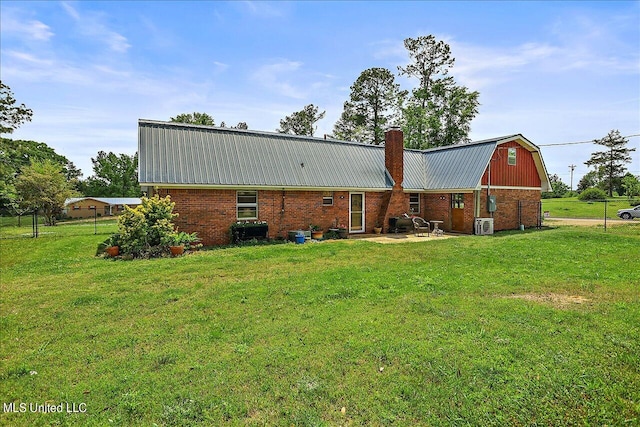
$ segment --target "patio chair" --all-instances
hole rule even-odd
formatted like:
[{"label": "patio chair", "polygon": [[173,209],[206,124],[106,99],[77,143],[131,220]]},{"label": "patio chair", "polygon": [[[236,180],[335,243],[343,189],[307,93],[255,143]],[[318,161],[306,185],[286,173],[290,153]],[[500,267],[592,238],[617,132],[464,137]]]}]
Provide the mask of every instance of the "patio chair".
[{"label": "patio chair", "polygon": [[424,235],[425,230],[427,234],[427,236],[429,236],[431,231],[429,222],[428,222],[423,219],[419,217],[413,217],[412,220],[414,229],[414,233],[416,237],[423,237]]}]

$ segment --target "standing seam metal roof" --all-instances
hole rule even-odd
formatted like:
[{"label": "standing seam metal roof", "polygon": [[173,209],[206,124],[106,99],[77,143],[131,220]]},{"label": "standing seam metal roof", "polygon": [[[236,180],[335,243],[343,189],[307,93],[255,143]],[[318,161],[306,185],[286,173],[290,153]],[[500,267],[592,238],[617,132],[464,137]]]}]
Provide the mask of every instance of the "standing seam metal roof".
[{"label": "standing seam metal roof", "polygon": [[229,129],[140,120],[139,125],[139,154],[140,162],[139,183],[206,185],[218,185],[333,188],[360,188],[385,189],[392,185],[384,165],[384,149],[380,147],[340,142],[315,138],[293,137],[289,135],[261,133]]},{"label": "standing seam metal roof", "polygon": [[[381,190],[392,188],[393,182],[385,166],[385,147],[333,140],[274,133],[212,127],[141,119],[139,123],[139,182],[143,185],[257,186],[287,188],[343,188]],[[413,191],[476,189],[498,144],[517,138],[525,140],[534,151],[538,148],[518,134],[478,142],[424,150],[404,150],[404,171],[403,186],[405,190]]]}]

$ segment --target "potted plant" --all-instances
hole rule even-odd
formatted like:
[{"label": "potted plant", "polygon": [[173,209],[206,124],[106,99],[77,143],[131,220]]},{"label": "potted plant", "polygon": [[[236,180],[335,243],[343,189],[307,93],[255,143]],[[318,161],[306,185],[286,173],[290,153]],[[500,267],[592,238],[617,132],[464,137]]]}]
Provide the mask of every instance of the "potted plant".
[{"label": "potted plant", "polygon": [[346,225],[342,224],[339,224],[338,227],[338,234],[340,239],[346,239],[348,236],[348,231]]},{"label": "potted plant", "polygon": [[316,239],[316,240],[324,238],[323,237],[323,232],[320,226],[318,225],[310,224],[310,228],[311,234],[312,239]]},{"label": "potted plant", "polygon": [[377,221],[373,229],[375,234],[381,234],[382,230],[382,227],[380,223],[378,222]]},{"label": "potted plant", "polygon": [[188,249],[199,240],[196,233],[177,232],[169,235],[165,238],[163,243],[168,247],[170,252],[172,256],[177,256],[183,254],[185,250],[185,248]]},{"label": "potted plant", "polygon": [[115,234],[111,236],[104,242],[106,245],[105,252],[111,257],[115,257],[119,255],[119,249],[121,241],[120,234]]}]

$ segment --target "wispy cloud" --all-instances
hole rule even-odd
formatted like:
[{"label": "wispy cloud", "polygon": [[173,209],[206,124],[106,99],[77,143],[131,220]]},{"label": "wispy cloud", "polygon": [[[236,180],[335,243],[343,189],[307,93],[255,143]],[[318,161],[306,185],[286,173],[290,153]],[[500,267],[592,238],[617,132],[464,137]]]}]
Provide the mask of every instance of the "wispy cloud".
[{"label": "wispy cloud", "polygon": [[238,3],[244,11],[254,16],[262,18],[278,18],[286,15],[286,3],[282,2],[255,1],[247,0]]},{"label": "wispy cloud", "polygon": [[32,19],[23,19],[9,10],[4,10],[0,17],[0,24],[1,30],[4,35],[14,34],[27,39],[37,41],[47,41],[53,37],[54,33],[51,28],[51,27],[38,20]]},{"label": "wispy cloud", "polygon": [[67,13],[77,24],[79,32],[83,35],[94,39],[105,44],[113,51],[123,53],[127,51],[131,46],[126,37],[111,29],[103,22],[105,17],[96,13],[90,13],[82,14],[68,2],[62,2],[62,6]]},{"label": "wispy cloud", "polygon": [[252,79],[271,91],[279,93],[284,96],[299,99],[305,98],[305,92],[299,88],[295,87],[291,82],[293,76],[302,66],[301,62],[285,60],[261,66],[252,74]]}]

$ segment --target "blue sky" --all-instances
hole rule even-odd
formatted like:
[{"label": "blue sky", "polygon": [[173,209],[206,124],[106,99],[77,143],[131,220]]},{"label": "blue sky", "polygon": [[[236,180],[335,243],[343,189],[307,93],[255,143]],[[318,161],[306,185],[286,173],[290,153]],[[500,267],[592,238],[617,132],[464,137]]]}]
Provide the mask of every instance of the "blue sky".
[{"label": "blue sky", "polygon": [[[520,132],[537,145],[594,140],[617,128],[624,135],[640,134],[640,2],[262,2],[248,1],[226,2],[125,2],[1,1],[0,77],[12,90],[16,99],[34,110],[34,119],[9,136],[15,139],[31,139],[47,143],[80,167],[86,177],[92,174],[91,159],[101,150],[132,154],[137,150],[137,119],[142,118],[164,120],[181,113],[197,111],[210,113],[217,124],[247,122],[250,129],[274,131],[282,118],[312,102],[327,114],[318,124],[317,137],[331,132],[354,81],[365,68],[384,67],[396,72],[409,61],[403,45],[404,38],[432,34],[450,44],[456,62],[452,72],[458,83],[480,92],[480,112],[472,124],[471,137],[473,141]],[[574,186],[588,170],[584,163],[598,146],[583,144],[541,148],[548,171],[570,184],[569,165],[575,163]],[[632,137],[628,146],[638,148],[628,169],[640,175],[640,137]],[[395,79],[406,89],[416,84],[402,76]]]}]

